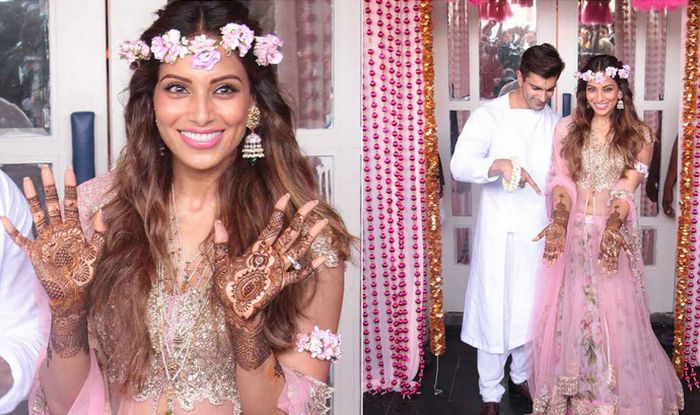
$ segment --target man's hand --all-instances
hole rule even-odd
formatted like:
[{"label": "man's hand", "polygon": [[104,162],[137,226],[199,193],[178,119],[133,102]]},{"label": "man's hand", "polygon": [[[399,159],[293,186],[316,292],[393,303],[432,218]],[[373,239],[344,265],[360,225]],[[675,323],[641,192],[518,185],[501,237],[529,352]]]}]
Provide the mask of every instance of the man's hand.
[{"label": "man's hand", "polygon": [[[488,172],[489,177],[500,175],[508,182],[512,181],[514,165],[511,159],[495,159]],[[521,172],[519,186],[520,188],[524,188],[526,184],[531,186],[530,187],[539,195],[543,194],[534,180],[524,168],[521,168]]]},{"label": "man's hand", "polygon": [[1,356],[0,358],[0,397],[4,396],[11,388],[13,384],[13,379],[10,366]]}]

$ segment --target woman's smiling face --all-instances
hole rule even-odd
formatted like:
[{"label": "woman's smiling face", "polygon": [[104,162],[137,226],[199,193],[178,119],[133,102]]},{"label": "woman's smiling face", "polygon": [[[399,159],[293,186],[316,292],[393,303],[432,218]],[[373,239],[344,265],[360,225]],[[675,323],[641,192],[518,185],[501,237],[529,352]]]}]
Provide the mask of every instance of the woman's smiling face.
[{"label": "woman's smiling face", "polygon": [[172,153],[174,169],[184,168],[199,171],[222,171],[230,162],[230,156],[237,157],[237,148],[244,136],[249,108],[253,105],[249,79],[242,63],[235,54],[227,55],[222,51],[222,59],[209,71],[192,68],[192,55],[179,59],[173,64],[164,63],[160,66],[158,79],[153,96],[157,128],[165,144]]},{"label": "woman's smiling face", "polygon": [[586,98],[587,102],[593,110],[596,116],[606,117],[610,115],[615,108],[616,105],[621,92],[620,88],[614,80],[608,76],[605,76],[604,80],[601,84],[594,80],[588,81],[586,87]]}]

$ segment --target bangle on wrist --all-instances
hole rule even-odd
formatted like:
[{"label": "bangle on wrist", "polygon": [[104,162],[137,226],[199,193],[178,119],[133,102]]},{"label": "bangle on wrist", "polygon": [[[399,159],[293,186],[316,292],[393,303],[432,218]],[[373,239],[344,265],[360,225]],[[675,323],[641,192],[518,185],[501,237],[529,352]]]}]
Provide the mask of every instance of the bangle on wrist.
[{"label": "bangle on wrist", "polygon": [[518,188],[520,183],[522,167],[516,157],[512,157],[511,160],[512,165],[512,169],[511,180],[507,181],[504,177],[502,181],[503,189],[507,192],[511,193],[515,192]]}]

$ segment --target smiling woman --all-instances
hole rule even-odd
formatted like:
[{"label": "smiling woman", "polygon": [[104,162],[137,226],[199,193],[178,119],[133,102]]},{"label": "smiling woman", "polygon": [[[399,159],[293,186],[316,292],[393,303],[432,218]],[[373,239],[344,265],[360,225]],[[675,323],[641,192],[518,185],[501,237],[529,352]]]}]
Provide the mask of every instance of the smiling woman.
[{"label": "smiling woman", "polygon": [[[339,215],[315,194],[314,176],[296,141],[290,108],[280,94],[274,67],[282,58],[277,37],[263,34],[256,22],[248,18],[246,8],[234,1],[174,1],[158,12],[158,19],[134,42],[126,42],[121,51],[133,69],[125,113],[128,141],[113,172],[76,187],[74,173],[67,171],[63,218],[50,169],[43,168],[42,175],[50,221],[37,204],[33,212],[38,234],[37,241],[26,241],[5,223],[19,245],[28,251],[41,281],[50,298],[52,326],[50,346],[29,406],[39,413],[66,414],[171,414],[186,411],[191,414],[286,413],[326,413],[331,389],[326,385],[331,361],[341,356],[336,332],[343,298],[343,262],[347,257],[351,239]],[[37,193],[29,183],[25,190],[29,198]]]}]

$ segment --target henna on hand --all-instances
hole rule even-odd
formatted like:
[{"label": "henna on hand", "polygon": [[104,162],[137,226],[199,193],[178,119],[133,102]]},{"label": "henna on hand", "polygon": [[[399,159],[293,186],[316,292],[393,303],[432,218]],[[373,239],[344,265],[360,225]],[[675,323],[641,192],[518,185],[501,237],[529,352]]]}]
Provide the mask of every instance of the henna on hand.
[{"label": "henna on hand", "polygon": [[37,232],[37,238],[33,241],[23,236],[6,218],[2,218],[6,229],[16,243],[26,252],[49,299],[49,304],[53,317],[50,343],[56,353],[62,357],[72,357],[80,351],[88,348],[87,338],[86,301],[88,288],[93,279],[95,266],[105,242],[104,233],[98,230],[94,232],[91,241],[86,241],[80,225],[74,174],[70,170],[66,174],[66,182],[63,218],[61,215],[58,197],[50,169],[42,168],[42,176],[50,222],[46,221],[45,215],[38,201],[35,189],[30,180],[26,179],[24,185]]},{"label": "henna on hand", "polygon": [[599,256],[599,261],[607,270],[609,274],[617,272],[620,248],[624,248],[627,254],[631,256],[630,250],[620,231],[623,221],[616,206],[614,211],[607,220],[605,229],[601,241]]},{"label": "henna on hand", "polygon": [[569,212],[563,201],[564,196],[560,194],[560,201],[556,204],[552,214],[552,222],[542,230],[535,240],[545,237],[545,245],[543,255],[543,261],[548,267],[556,262],[559,256],[563,251],[565,246]]},{"label": "henna on hand", "polygon": [[318,202],[310,202],[301,207],[287,229],[283,232],[284,217],[283,213],[288,197],[284,196],[277,204],[269,222],[254,244],[238,258],[230,259],[226,232],[220,220],[215,225],[215,256],[214,275],[216,295],[222,303],[230,337],[240,366],[247,370],[258,368],[272,352],[263,334],[264,320],[260,312],[272,302],[286,286],[308,278],[325,260],[324,256],[317,258],[308,266],[297,269],[290,268],[297,258],[304,254],[315,237],[321,232],[327,221],[318,221],[309,232],[310,236],[298,237],[302,232],[305,218]]}]

